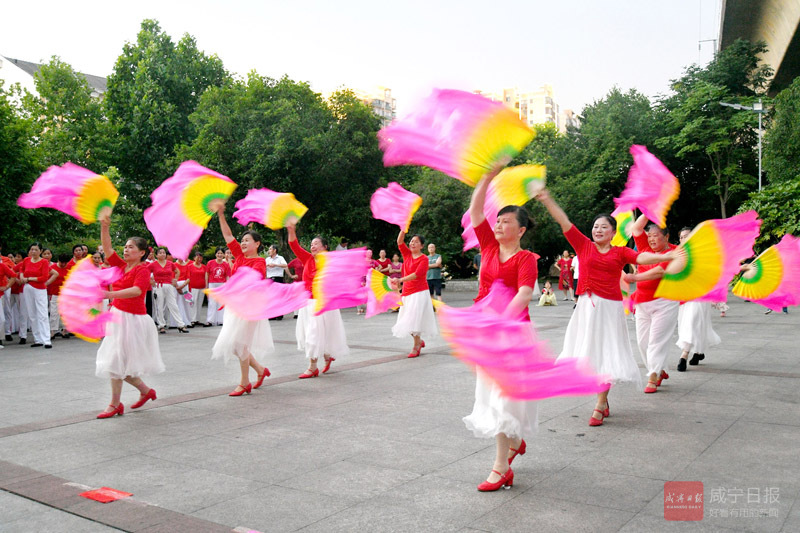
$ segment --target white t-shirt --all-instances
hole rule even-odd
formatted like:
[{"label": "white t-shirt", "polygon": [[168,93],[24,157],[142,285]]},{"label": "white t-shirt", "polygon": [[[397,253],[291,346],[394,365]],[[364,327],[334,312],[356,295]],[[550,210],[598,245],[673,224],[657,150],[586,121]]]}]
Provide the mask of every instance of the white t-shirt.
[{"label": "white t-shirt", "polygon": [[574,279],[578,279],[579,275],[578,276],[579,270],[579,265],[578,256],[576,255],[572,260],[571,264],[573,268],[573,277]]},{"label": "white t-shirt", "polygon": [[[267,278],[280,277],[284,277],[284,268],[288,265],[282,256],[276,254],[273,258],[268,256],[264,259],[267,266]],[[271,267],[273,264],[278,266]]]}]

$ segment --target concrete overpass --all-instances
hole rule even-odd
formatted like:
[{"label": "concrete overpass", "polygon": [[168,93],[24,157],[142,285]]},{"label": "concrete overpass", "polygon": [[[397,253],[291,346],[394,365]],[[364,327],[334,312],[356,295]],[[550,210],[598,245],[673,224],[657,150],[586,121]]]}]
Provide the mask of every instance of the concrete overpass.
[{"label": "concrete overpass", "polygon": [[746,39],[753,42],[761,40],[767,42],[768,52],[761,58],[776,71],[768,93],[773,96],[792,83],[793,79],[800,75],[800,0],[722,0],[722,16],[719,41],[721,50],[740,38]]}]

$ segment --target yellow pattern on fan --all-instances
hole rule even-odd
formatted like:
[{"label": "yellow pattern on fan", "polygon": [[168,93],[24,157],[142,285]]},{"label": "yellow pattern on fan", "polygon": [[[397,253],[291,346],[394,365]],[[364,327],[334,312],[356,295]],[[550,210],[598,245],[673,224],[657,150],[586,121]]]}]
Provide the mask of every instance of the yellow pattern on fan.
[{"label": "yellow pattern on fan", "polygon": [[749,300],[762,300],[774,293],[779,286],[783,277],[783,263],[777,248],[773,246],[769,248],[751,263],[750,267],[733,287],[732,292],[737,296]]},{"label": "yellow pattern on fan", "polygon": [[716,229],[707,221],[697,226],[692,232],[686,241],[675,250],[679,257],[668,265],[665,273],[655,292],[655,297],[679,301],[689,301],[700,297],[713,290],[721,275],[721,259],[723,252]]},{"label": "yellow pattern on fan", "polygon": [[75,201],[75,211],[81,221],[88,224],[96,221],[101,210],[105,208],[113,209],[119,195],[117,190],[106,176],[100,175],[90,178],[82,185],[79,193]]},{"label": "yellow pattern on fan", "polygon": [[232,181],[226,181],[210,175],[206,175],[195,179],[183,190],[181,201],[182,209],[188,220],[197,226],[205,228],[215,212],[209,208],[209,203],[214,200],[227,199],[237,187]]},{"label": "yellow pattern on fan", "polygon": [[292,193],[286,193],[276,196],[269,209],[265,212],[264,225],[270,229],[277,230],[284,227],[289,218],[294,217],[299,221],[308,210],[307,207],[296,199]]}]

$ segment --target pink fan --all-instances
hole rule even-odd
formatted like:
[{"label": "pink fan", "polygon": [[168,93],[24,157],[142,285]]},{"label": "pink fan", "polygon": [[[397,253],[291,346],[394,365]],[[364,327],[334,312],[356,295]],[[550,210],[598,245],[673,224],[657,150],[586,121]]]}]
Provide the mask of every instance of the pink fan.
[{"label": "pink fan", "polygon": [[374,269],[370,269],[367,275],[366,285],[367,289],[367,302],[365,318],[369,318],[393,308],[398,307],[401,303],[401,296],[399,292],[392,289],[390,282],[390,278]]},{"label": "pink fan", "polygon": [[645,146],[633,145],[630,150],[634,160],[634,164],[629,171],[627,183],[620,197],[614,199],[616,209],[612,212],[612,216],[638,208],[650,220],[662,227],[666,227],[666,216],[673,202],[678,198],[680,187],[677,179],[660,160],[650,153]]},{"label": "pink fan", "polygon": [[264,279],[260,273],[250,267],[240,267],[232,277],[222,286],[212,289],[206,289],[205,293],[218,302],[225,306],[227,310],[246,320],[261,320],[281,316],[305,306],[310,296],[302,283],[283,284]]},{"label": "pink fan", "polygon": [[106,322],[114,320],[114,315],[109,312],[102,311],[102,303],[104,299],[104,293],[109,285],[122,277],[122,271],[118,268],[99,269],[92,262],[88,257],[79,261],[68,273],[61,288],[58,307],[61,318],[68,331],[85,340],[92,342],[96,342],[105,335]]},{"label": "pink fan", "polygon": [[152,206],[144,211],[145,223],[159,245],[166,246],[174,257],[181,259],[187,259],[190,252],[215,212],[211,204],[219,200],[226,200],[236,188],[236,184],[227,177],[203,166],[194,161],[186,161],[180,165],[174,175],[166,180],[151,194]]},{"label": "pink fan", "polygon": [[280,193],[265,188],[260,189],[251,189],[244,198],[236,203],[237,210],[233,215],[241,225],[245,225],[251,222],[256,222],[274,230],[278,230],[284,227],[290,218],[298,220],[307,212],[308,208],[297,200],[292,193]]},{"label": "pink fan", "polygon": [[545,344],[537,339],[532,323],[520,318],[512,319],[504,316],[503,311],[516,293],[497,280],[493,285],[488,297],[467,308],[452,308],[444,305],[438,306],[438,316],[443,337],[448,341],[455,356],[470,365],[477,365],[498,385],[507,397],[517,400],[537,400],[560,396],[596,394],[608,389],[607,380],[593,372],[585,360],[573,358],[556,361]]},{"label": "pink fan", "polygon": [[431,95],[421,103],[414,113],[382,129],[378,135],[386,166],[407,165],[421,165],[430,167],[462,181],[473,187],[486,172],[500,165],[504,165],[530,143],[535,133],[519,119],[518,113],[499,102],[494,102],[477,94],[454,90],[435,89]]},{"label": "pink fan", "polygon": [[405,189],[399,184],[392,182],[385,188],[380,188],[375,191],[370,200],[370,206],[374,219],[383,220],[400,227],[404,232],[408,231],[412,218],[422,203],[421,197]]},{"label": "pink fan", "polygon": [[766,250],[750,263],[738,282],[734,285],[732,292],[739,297],[765,306],[775,311],[779,311],[784,307],[800,305],[800,239],[790,235],[784,235],[780,242]]},{"label": "pink fan", "polygon": [[37,179],[30,193],[26,193],[20,196],[17,202],[20,207],[27,208],[36,208],[47,207],[56,209],[74,217],[85,224],[95,222],[103,209],[112,209],[116,202],[119,193],[106,176],[96,174],[89,170],[69,162],[60,167],[52,166]]},{"label": "pink fan", "polygon": [[367,302],[367,288],[361,284],[371,267],[366,261],[366,248],[329,252],[321,252],[316,255],[316,272],[312,286],[313,297],[316,303],[315,315],[319,315],[329,310],[345,308],[363,304]]}]

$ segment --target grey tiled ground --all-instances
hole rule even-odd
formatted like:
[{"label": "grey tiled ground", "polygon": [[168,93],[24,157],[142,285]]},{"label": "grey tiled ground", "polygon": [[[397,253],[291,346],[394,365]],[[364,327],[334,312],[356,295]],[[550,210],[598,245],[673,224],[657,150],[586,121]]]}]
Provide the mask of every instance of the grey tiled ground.
[{"label": "grey tiled ground", "polygon": [[[27,468],[24,480],[42,476],[41,488],[28,489],[28,498],[0,489],[0,531],[109,531],[113,530],[200,531],[215,524],[247,531],[679,531],[800,531],[800,461],[800,360],[798,349],[800,313],[763,315],[763,308],[733,299],[727,318],[713,318],[724,344],[710,350],[704,363],[684,373],[674,372],[655,396],[621,385],[611,393],[611,417],[599,428],[587,427],[594,399],[585,397],[552,399],[541,403],[539,435],[528,443],[528,453],[516,461],[513,489],[484,495],[474,489],[491,468],[494,442],[474,439],[460,420],[473,406],[474,377],[468,368],[451,357],[441,339],[430,339],[420,359],[403,358],[349,369],[344,366],[407,353],[410,341],[390,337],[395,315],[381,315],[366,322],[352,310],[342,312],[354,353],[334,363],[333,372],[317,379],[295,380],[306,364],[294,345],[294,320],[271,322],[277,351],[269,357],[269,385],[243,398],[226,397],[238,379],[238,368],[210,360],[210,350],[219,328],[196,328],[185,336],[173,331],[159,337],[167,373],[148,379],[160,398],[145,409],[105,421],[92,419],[108,403],[108,383],[93,376],[96,346],[76,340],[58,340],[49,352],[9,343],[0,353],[0,436],[0,460]],[[134,504],[171,513],[152,513],[134,527],[135,506],[110,507],[53,493],[51,506],[41,504],[53,479],[91,487],[107,486],[133,493]],[[664,520],[663,495],[665,481],[703,481],[705,488],[705,516],[703,522],[673,522]],[[559,351],[572,306],[560,301],[559,308],[532,308],[534,320],[555,351]],[[777,489],[778,499],[769,505],[712,501],[712,491]],[[745,508],[774,510],[778,517],[738,518],[717,515]],[[132,404],[138,393],[126,386],[122,402]],[[467,295],[447,294],[458,305],[467,305]],[[0,484],[16,475],[0,470]],[[669,368],[678,362],[676,347]]]}]

